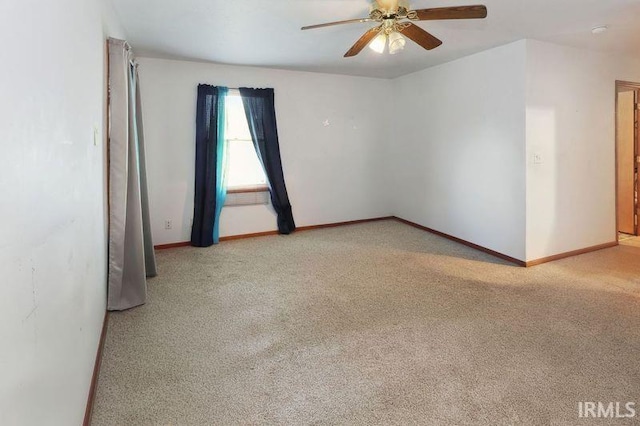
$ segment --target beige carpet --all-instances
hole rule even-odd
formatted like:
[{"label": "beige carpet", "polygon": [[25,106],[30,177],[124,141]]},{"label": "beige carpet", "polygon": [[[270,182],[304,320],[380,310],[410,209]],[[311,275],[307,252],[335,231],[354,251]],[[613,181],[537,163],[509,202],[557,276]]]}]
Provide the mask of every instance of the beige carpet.
[{"label": "beige carpet", "polygon": [[[294,234],[226,242],[208,249],[182,248],[158,252],[159,276],[149,281],[149,303],[143,307],[111,315],[93,418],[93,425],[189,424],[194,425],[274,424],[607,424],[607,420],[590,421],[578,418],[578,401],[635,401],[640,412],[640,247],[620,246],[527,269],[514,266],[477,251],[391,220]],[[611,420],[614,425],[631,424],[630,419]]]}]

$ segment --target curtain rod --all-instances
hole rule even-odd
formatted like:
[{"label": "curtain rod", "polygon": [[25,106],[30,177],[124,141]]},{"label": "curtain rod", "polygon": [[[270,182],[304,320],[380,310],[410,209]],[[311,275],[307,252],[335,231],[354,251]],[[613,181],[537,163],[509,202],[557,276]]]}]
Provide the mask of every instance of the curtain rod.
[{"label": "curtain rod", "polygon": [[240,89],[241,88],[236,88],[228,87],[226,88],[230,91],[239,91]]},{"label": "curtain rod", "polygon": [[[201,83],[200,85],[212,87],[226,87],[226,90],[227,88],[229,92],[234,92],[239,94],[240,88],[238,87],[229,87],[223,86],[211,85],[203,83]],[[256,90],[258,89],[253,89]]]}]

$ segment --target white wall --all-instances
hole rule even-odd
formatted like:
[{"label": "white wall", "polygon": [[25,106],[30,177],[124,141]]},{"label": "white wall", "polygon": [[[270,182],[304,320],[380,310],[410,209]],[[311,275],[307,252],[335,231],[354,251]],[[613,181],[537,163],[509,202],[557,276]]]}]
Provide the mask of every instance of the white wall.
[{"label": "white wall", "polygon": [[394,180],[392,214],[521,260],[525,257],[525,42],[519,41],[393,80],[395,99],[395,120],[391,138],[390,155],[392,159],[390,175]]},{"label": "white wall", "polygon": [[[0,425],[69,425],[82,423],[106,302],[106,254],[104,140],[104,34],[122,35],[108,3],[97,0],[60,0],[55,2],[5,1],[0,3],[0,38],[5,41],[0,52],[0,145],[0,192],[3,200],[0,206],[0,373]],[[98,131],[98,144],[94,145],[94,126]]]},{"label": "white wall", "polygon": [[[615,80],[640,81],[640,60],[610,55],[534,41],[527,41],[527,93],[526,97],[527,137],[527,243],[526,256],[528,261],[587,247],[616,241],[615,216]],[[534,154],[539,154],[541,163],[534,163]]]},{"label": "white wall", "polygon": [[[195,94],[197,83],[231,86],[274,87],[285,173],[296,220],[300,226],[351,220],[392,214],[521,260],[532,260],[615,240],[614,171],[614,80],[640,81],[640,61],[533,41],[522,40],[390,81],[146,58],[141,60],[141,71],[154,238],[156,244],[188,241],[192,218]],[[226,207],[222,213],[221,236],[275,230],[275,216],[268,206]],[[173,220],[174,230],[164,230],[166,219]],[[539,154],[541,163],[533,163],[534,154]],[[321,125],[328,118],[331,126]]]},{"label": "white wall", "polygon": [[[380,171],[386,161],[379,149],[386,140],[386,126],[392,124],[387,113],[391,82],[387,80],[180,61],[140,58],[140,70],[153,236],[155,245],[189,240],[193,213],[193,189],[194,181],[196,88],[199,83],[232,87],[269,87],[274,88],[283,169],[296,224],[303,226],[385,216],[389,214],[386,194],[379,189],[386,176]],[[264,206],[226,207],[222,211],[220,235],[225,236],[273,230],[277,229],[275,216],[270,207]],[[164,230],[164,220],[173,220],[173,230]],[[325,120],[329,120],[329,126],[322,125]]]}]

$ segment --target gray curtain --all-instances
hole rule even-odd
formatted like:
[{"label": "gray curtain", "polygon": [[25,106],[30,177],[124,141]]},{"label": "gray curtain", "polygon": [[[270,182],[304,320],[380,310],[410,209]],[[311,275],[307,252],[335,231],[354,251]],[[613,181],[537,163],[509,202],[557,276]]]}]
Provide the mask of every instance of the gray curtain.
[{"label": "gray curtain", "polygon": [[151,237],[146,177],[144,144],[137,67],[131,48],[125,41],[109,38],[109,218],[108,310],[124,310],[146,303],[146,276],[156,276],[155,256]]}]

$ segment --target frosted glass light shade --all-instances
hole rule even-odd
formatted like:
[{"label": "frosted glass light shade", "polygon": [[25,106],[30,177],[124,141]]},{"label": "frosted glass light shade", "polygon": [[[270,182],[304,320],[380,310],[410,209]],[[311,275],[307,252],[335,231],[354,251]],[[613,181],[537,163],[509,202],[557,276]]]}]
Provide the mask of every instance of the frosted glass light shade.
[{"label": "frosted glass light shade", "polygon": [[369,45],[369,48],[376,52],[380,54],[384,52],[387,41],[387,38],[386,33],[382,32],[376,36],[371,42]]},{"label": "frosted glass light shade", "polygon": [[406,42],[405,38],[401,34],[397,32],[393,32],[388,36],[389,42],[389,53],[394,54],[404,49]]}]

